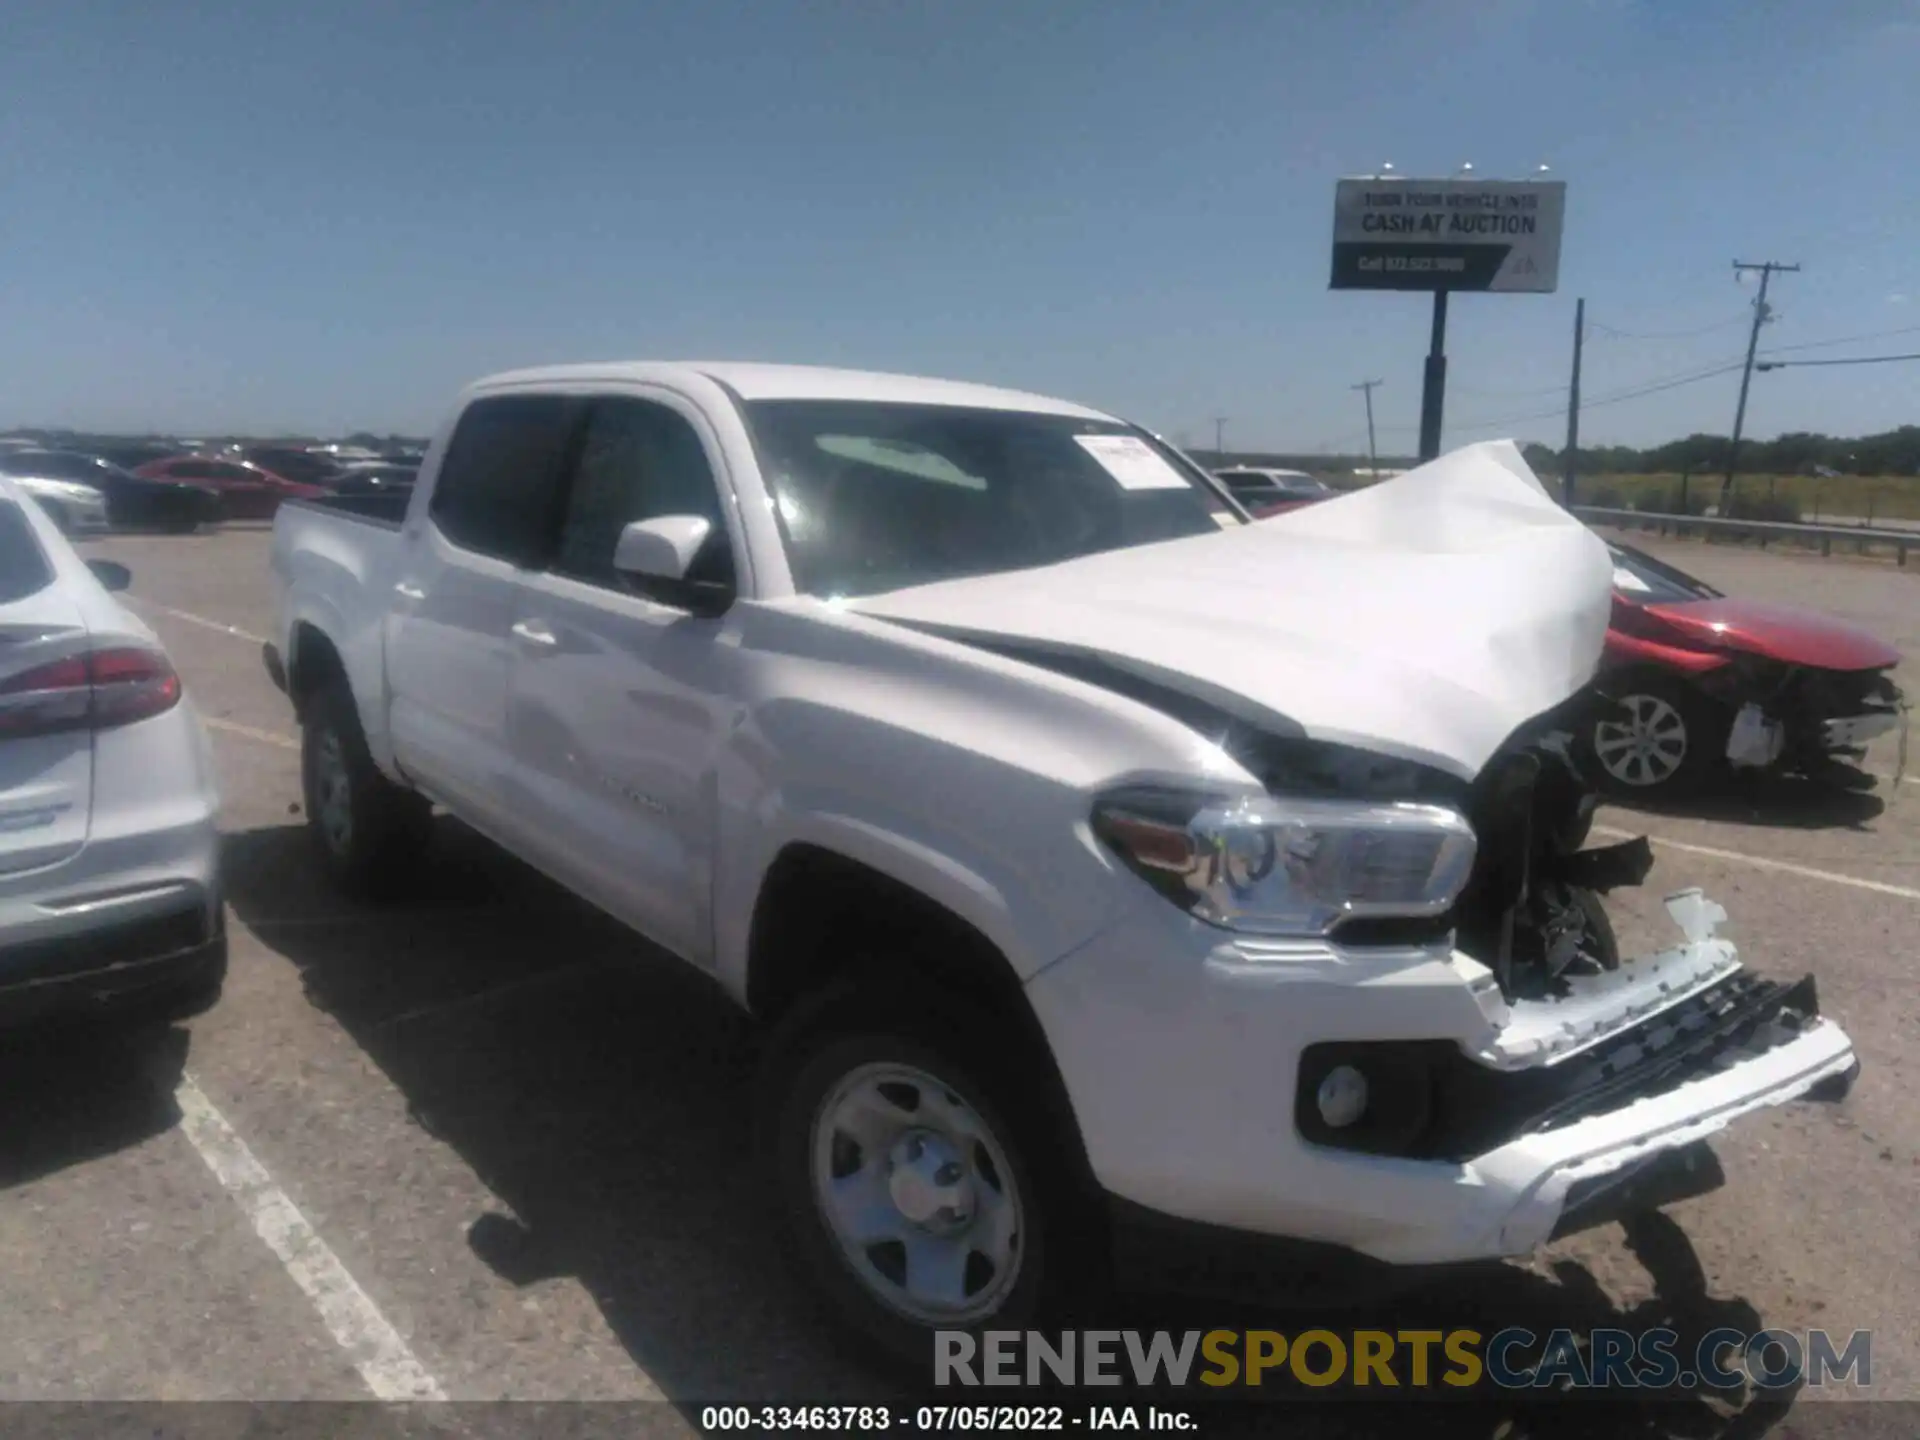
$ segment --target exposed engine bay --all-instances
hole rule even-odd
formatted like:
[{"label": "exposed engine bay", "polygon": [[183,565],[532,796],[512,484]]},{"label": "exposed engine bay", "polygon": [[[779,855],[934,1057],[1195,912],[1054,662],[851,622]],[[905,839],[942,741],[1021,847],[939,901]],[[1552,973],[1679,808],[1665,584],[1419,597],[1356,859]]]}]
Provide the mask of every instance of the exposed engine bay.
[{"label": "exposed engine bay", "polygon": [[1337,932],[1350,942],[1420,940],[1451,929],[1459,949],[1492,969],[1507,1002],[1564,995],[1570,980],[1617,970],[1622,959],[1602,898],[1610,891],[1643,883],[1653,866],[1652,849],[1644,838],[1608,846],[1585,848],[1599,796],[1573,757],[1573,735],[1609,699],[1590,689],[1522,728],[1470,784],[1429,767],[1312,740],[1231,731],[1222,746],[1278,795],[1449,803],[1468,817],[1479,841],[1472,877],[1451,911],[1431,922],[1356,923]]}]

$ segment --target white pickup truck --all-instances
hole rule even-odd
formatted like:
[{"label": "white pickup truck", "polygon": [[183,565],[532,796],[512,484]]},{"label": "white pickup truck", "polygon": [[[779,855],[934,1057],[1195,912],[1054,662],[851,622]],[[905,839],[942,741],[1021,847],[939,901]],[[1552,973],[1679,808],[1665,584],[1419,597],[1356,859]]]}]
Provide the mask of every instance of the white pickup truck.
[{"label": "white pickup truck", "polygon": [[1622,958],[1598,894],[1646,878],[1645,844],[1582,850],[1592,803],[1563,755],[1568,714],[1592,702],[1612,571],[1605,545],[1552,502],[1509,444],[1470,447],[1390,482],[1256,525],[1214,479],[1140,427],[1068,402],[959,383],[796,367],[686,363],[571,366],[500,375],[468,388],[434,441],[404,512],[380,499],[288,504],[274,524],[279,632],[265,659],[302,722],[306,811],[326,864],[356,892],[394,894],[419,859],[434,802],[716,981],[771,1028],[761,1121],[767,1187],[790,1254],[838,1316],[893,1353],[926,1355],[935,1329],[1030,1326],[1123,1262],[1242,1244],[1369,1271],[1514,1255],[1655,1192],[1702,1158],[1701,1139],[1757,1106],[1844,1094],[1858,1068],[1848,1036],[1820,1012],[1811,979],[1778,985],[1746,972],[1697,890],[1671,896],[1672,946]]}]

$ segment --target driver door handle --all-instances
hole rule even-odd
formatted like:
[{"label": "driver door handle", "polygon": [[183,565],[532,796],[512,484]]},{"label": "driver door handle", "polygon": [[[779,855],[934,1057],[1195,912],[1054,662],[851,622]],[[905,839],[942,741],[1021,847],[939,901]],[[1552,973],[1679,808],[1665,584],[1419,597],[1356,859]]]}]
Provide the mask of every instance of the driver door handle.
[{"label": "driver door handle", "polygon": [[530,619],[516,622],[511,627],[512,634],[521,641],[543,647],[550,647],[557,644],[557,637],[544,621]]},{"label": "driver door handle", "polygon": [[395,584],[394,589],[397,594],[408,600],[421,600],[425,598],[425,590],[408,582],[403,581]]}]

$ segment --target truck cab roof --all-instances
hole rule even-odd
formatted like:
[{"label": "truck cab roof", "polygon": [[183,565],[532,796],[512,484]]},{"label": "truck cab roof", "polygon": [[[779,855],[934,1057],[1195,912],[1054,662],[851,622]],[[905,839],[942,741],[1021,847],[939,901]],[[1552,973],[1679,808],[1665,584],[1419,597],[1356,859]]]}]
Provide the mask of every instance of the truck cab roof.
[{"label": "truck cab roof", "polygon": [[1049,414],[1115,422],[1116,416],[1055,398],[998,387],[915,376],[811,366],[742,362],[664,361],[625,361],[550,366],[503,372],[475,382],[470,392],[509,388],[526,389],[587,383],[675,383],[697,378],[721,384],[743,400],[857,400],[944,405]]}]

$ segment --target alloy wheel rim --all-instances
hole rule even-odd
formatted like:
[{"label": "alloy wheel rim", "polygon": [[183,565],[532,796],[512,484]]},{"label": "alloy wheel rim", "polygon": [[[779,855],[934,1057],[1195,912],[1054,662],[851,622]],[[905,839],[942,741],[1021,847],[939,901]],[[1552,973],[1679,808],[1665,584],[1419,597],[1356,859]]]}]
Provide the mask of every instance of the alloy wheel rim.
[{"label": "alloy wheel rim", "polygon": [[1644,788],[1667,782],[1681,769],[1689,749],[1686,721],[1671,703],[1656,695],[1636,694],[1625,697],[1619,704],[1627,717],[1624,722],[1604,721],[1595,725],[1594,750],[1604,770],[1616,780],[1631,787]]},{"label": "alloy wheel rim", "polygon": [[351,788],[342,745],[336,732],[330,729],[322,732],[317,738],[315,762],[315,803],[322,832],[330,848],[337,854],[346,854],[352,839],[353,825],[351,801]]},{"label": "alloy wheel rim", "polygon": [[867,1290],[891,1309],[920,1324],[963,1325],[991,1315],[1002,1305],[1018,1279],[1024,1248],[1023,1205],[1005,1149],[979,1112],[946,1083],[918,1067],[874,1063],[852,1070],[829,1092],[816,1112],[810,1139],[815,1206],[845,1261]]}]

